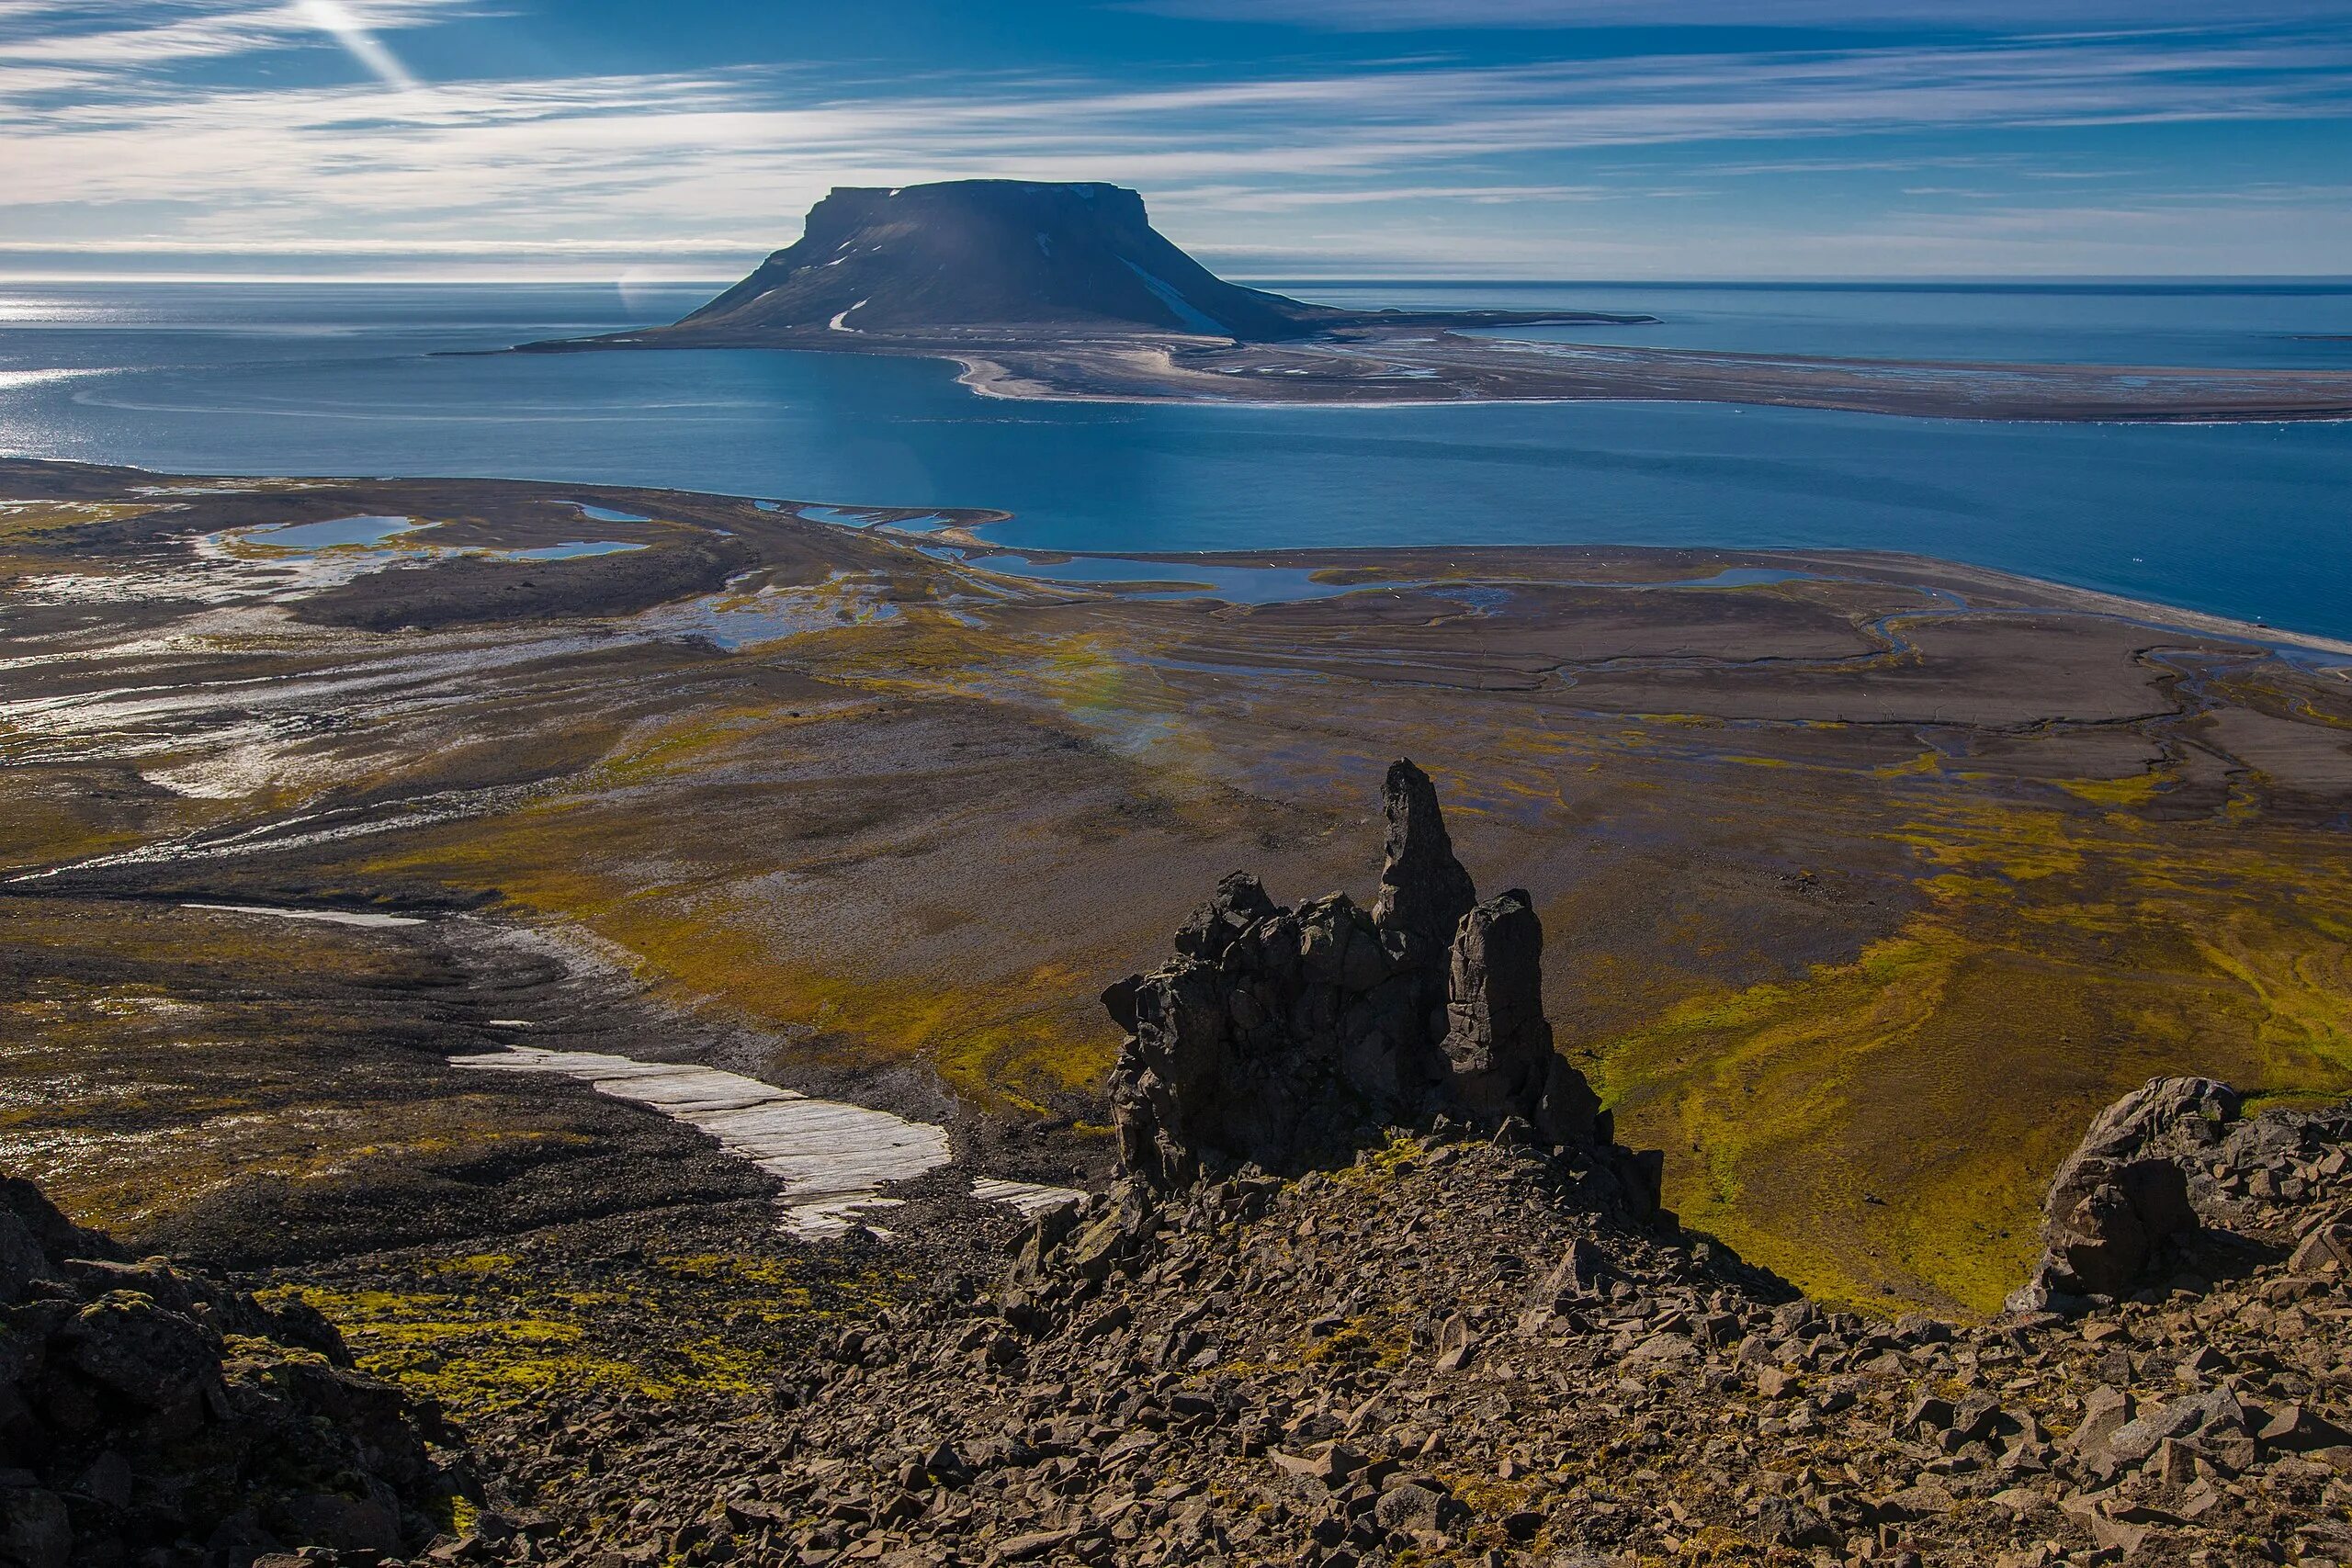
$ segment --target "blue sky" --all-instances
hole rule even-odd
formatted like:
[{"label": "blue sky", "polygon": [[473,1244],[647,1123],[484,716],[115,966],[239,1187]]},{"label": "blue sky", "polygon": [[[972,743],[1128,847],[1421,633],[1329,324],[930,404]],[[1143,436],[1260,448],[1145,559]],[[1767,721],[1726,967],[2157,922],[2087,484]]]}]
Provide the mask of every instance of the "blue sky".
[{"label": "blue sky", "polygon": [[804,209],[830,186],[986,175],[1115,181],[1142,188],[1161,228],[1216,265],[1242,276],[1608,278],[2352,273],[2352,0],[2247,0],[2228,6],[2142,0],[0,0],[0,272],[729,277],[795,236]]}]

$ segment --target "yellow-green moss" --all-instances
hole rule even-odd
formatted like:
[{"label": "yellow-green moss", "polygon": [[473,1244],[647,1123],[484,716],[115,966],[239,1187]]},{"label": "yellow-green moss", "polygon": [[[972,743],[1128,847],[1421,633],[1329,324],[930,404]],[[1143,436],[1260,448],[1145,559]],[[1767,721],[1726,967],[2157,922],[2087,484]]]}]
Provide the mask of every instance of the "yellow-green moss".
[{"label": "yellow-green moss", "polygon": [[2122,822],[1977,802],[1944,809],[1893,831],[1931,866],[1951,868],[1921,884],[1931,903],[1893,936],[1792,980],[1704,992],[1598,1043],[1600,1085],[1631,1140],[1668,1150],[1669,1200],[1691,1223],[1822,1297],[1880,1306],[1913,1302],[1991,1311],[2030,1262],[2042,1185],[2098,1106],[2159,1072],[2199,1071],[2274,1094],[2313,1095],[2352,1089],[2352,871],[2343,863],[2284,858],[2305,840],[2129,819]]}]

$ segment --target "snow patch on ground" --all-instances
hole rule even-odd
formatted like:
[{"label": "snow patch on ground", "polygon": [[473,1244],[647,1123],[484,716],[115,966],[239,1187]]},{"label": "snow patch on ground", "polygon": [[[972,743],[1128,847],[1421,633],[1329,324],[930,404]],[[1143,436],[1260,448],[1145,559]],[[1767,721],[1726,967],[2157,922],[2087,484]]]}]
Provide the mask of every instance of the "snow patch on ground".
[{"label": "snow patch on ground", "polygon": [[[517,1045],[497,1055],[452,1056],[453,1066],[471,1070],[559,1074],[590,1083],[598,1092],[668,1114],[717,1138],[726,1152],[758,1166],[784,1184],[778,1201],[783,1227],[792,1235],[817,1239],[840,1235],[868,1213],[900,1202],[878,1194],[883,1184],[917,1178],[951,1161],[952,1146],[944,1128],[849,1104],[808,1097],[730,1072],[698,1065],[641,1062],[611,1054],[561,1051]],[[1031,1215],[1081,1195],[1071,1190],[984,1179],[974,1182],[973,1194],[983,1201],[1002,1202]]]},{"label": "snow patch on ground", "polygon": [[1004,1203],[1031,1218],[1067,1203],[1081,1200],[1086,1194],[1074,1189],[980,1177],[973,1181],[972,1195],[980,1201]]},{"label": "snow patch on ground", "polygon": [[422,918],[371,911],[349,911],[213,903],[192,902],[181,906],[186,908],[231,913],[365,928],[388,928],[415,926],[426,923]]},{"label": "snow patch on ground", "polygon": [[1131,260],[1122,258],[1123,262],[1168,309],[1189,329],[1205,335],[1228,337],[1233,335],[1229,328],[1203,311],[1172,286]]}]

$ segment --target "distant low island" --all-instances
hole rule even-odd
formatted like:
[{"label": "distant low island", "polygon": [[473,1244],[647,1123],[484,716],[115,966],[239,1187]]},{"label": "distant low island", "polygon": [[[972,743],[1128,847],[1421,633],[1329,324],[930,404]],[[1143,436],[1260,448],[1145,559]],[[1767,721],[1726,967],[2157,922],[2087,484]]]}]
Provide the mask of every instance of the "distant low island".
[{"label": "distant low island", "polygon": [[1385,405],[1439,402],[1641,400],[1733,403],[1947,418],[2083,422],[2251,422],[2352,419],[2352,373],[2335,370],[2202,369],[2054,364],[1861,360],[1524,341],[1467,334],[1543,326],[1651,324],[1657,317],[1586,312],[1351,310],[1314,304],[1221,279],[1153,229],[1138,192],[1109,184],[967,180],[900,188],[838,188],[810,209],[801,238],[704,307],[669,326],[523,345],[527,352],[751,347],[888,355],[952,360],[976,393],[1038,400]]}]

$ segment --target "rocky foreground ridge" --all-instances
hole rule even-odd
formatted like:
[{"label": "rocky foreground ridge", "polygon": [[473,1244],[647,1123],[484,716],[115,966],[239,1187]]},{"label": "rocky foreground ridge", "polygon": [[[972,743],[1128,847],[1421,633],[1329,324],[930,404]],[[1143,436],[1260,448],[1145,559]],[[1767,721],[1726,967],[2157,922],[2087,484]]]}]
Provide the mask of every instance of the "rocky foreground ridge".
[{"label": "rocky foreground ridge", "polygon": [[430,1407],[356,1371],[338,1331],[300,1303],[268,1304],[158,1259],[127,1260],[106,1237],[74,1226],[28,1183],[0,1178],[0,1563],[12,1568],[238,1568],[293,1545],[322,1544],[371,1560],[401,1556],[443,1533],[469,1481],[447,1446],[458,1443]]},{"label": "rocky foreground ridge", "polygon": [[[2352,1320],[2337,1219],[2306,1226],[2332,1240],[2190,1294],[1959,1328],[1920,1316],[1889,1323],[1800,1301],[1711,1247],[1586,1204],[1577,1162],[1449,1121],[1291,1181],[1247,1173],[1169,1193],[1136,1179],[1033,1230],[1002,1287],[962,1300],[953,1290],[842,1332],[778,1391],[778,1408],[638,1449],[582,1485],[580,1457],[639,1415],[548,1420],[511,1480],[541,1513],[542,1556],[476,1542],[461,1561],[803,1564],[1377,1564],[1931,1563],[2029,1568],[2064,1562],[2232,1564],[2352,1562]],[[2343,1214],[2352,1191],[2322,1177],[2301,1213]]]},{"label": "rocky foreground ridge", "polygon": [[[1622,1148],[1535,1005],[1542,936],[1524,894],[1478,901],[1425,778],[1404,763],[1389,774],[1387,862],[1372,911],[1334,897],[1283,908],[1250,878],[1229,877],[1179,936],[1175,961],[1112,988],[1105,1005],[1128,1033],[1112,1089],[1125,1170],[1110,1190],[1041,1216],[1005,1262],[942,1259],[891,1307],[833,1326],[765,1390],[727,1407],[556,1393],[491,1418],[474,1433],[492,1506],[416,1559],[428,1563],[941,1568],[1028,1563],[1613,1568],[1655,1562],[1986,1565],[2352,1563],[2352,1111],[2245,1114],[2235,1094],[2204,1079],[2158,1079],[2102,1114],[2052,1187],[2041,1265],[2001,1320],[1972,1326],[1831,1310],[1679,1227],[1657,1206],[1656,1161]],[[312,1560],[373,1565],[379,1552],[343,1551]]]},{"label": "rocky foreground ridge", "polygon": [[[1388,863],[1371,913],[1334,897],[1283,909],[1250,878],[1229,877],[1179,936],[1174,963],[1114,987],[1105,1003],[1130,1035],[1113,1084],[1126,1173],[1111,1190],[1038,1220],[1001,1277],[936,1280],[931,1295],[839,1332],[777,1388],[775,1407],[619,1456],[582,1485],[577,1458],[643,1415],[546,1416],[508,1479],[540,1523],[503,1544],[464,1542],[458,1560],[785,1564],[1317,1564],[1952,1563],[2352,1562],[2352,1201],[2339,1122],[2280,1114],[2211,1125],[2244,1162],[2182,1179],[2233,1204],[2197,1278],[2176,1232],[2097,1292],[1975,1326],[1873,1318],[1814,1304],[1657,1211],[1652,1162],[1619,1147],[1532,1003],[1541,939],[1523,894],[1477,903],[1423,777],[1402,765],[1388,778]],[[2151,1120],[2125,1111],[2104,1116],[2073,1173],[2177,1143],[2113,1135]],[[2090,1268],[2078,1199],[2056,1205],[2052,1249]],[[2211,1096],[2157,1084],[2133,1100],[2188,1107]]]}]

